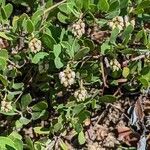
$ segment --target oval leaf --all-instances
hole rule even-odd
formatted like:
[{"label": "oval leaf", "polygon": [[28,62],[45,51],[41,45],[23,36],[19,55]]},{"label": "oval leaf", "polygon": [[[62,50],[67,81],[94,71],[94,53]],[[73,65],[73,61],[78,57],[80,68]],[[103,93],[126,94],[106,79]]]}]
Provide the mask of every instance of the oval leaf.
[{"label": "oval leaf", "polygon": [[83,145],[86,141],[83,131],[81,131],[78,135],[78,140],[80,145]]},{"label": "oval leaf", "polygon": [[130,69],[127,67],[124,67],[123,70],[122,74],[125,79],[129,74],[130,72]]},{"label": "oval leaf", "polygon": [[89,47],[85,47],[83,48],[76,53],[74,57],[74,60],[78,60],[84,57],[90,50],[90,48]]},{"label": "oval leaf", "polygon": [[47,47],[48,48],[52,50],[54,45],[57,44],[54,38],[51,36],[47,34],[43,34],[42,39],[43,42]]},{"label": "oval leaf", "polygon": [[28,32],[28,33],[32,33],[34,30],[34,25],[30,19],[28,19],[27,22],[26,26],[27,25],[26,27]]},{"label": "oval leaf", "polygon": [[40,52],[38,53],[33,57],[32,62],[32,63],[36,64],[42,59],[44,59],[44,57],[50,55],[48,53],[44,52]]},{"label": "oval leaf", "polygon": [[99,0],[98,5],[99,10],[106,12],[109,10],[109,4],[107,0]]}]

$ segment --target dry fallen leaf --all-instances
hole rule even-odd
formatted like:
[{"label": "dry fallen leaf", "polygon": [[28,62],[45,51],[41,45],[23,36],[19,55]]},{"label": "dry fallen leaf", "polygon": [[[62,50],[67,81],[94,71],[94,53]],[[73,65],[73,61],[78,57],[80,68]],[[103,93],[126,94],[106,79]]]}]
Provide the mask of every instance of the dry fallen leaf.
[{"label": "dry fallen leaf", "polygon": [[128,127],[124,127],[126,126],[122,127],[118,127],[117,129],[118,133],[118,139],[123,142],[130,146],[132,145],[136,145],[137,142],[139,138],[139,135],[135,133],[133,133],[133,131]]},{"label": "dry fallen leaf", "polygon": [[144,117],[144,113],[142,105],[141,100],[142,97],[138,97],[140,98],[136,101],[134,108],[135,108],[135,112],[137,116],[139,121],[142,122],[143,122]]}]

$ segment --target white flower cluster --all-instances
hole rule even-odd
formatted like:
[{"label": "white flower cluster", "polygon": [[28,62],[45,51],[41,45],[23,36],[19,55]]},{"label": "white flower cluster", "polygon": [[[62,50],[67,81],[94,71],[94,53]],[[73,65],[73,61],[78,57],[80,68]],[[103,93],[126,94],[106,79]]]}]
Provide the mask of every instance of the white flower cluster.
[{"label": "white flower cluster", "polygon": [[87,90],[83,87],[81,87],[81,88],[75,91],[74,96],[77,100],[79,102],[80,101],[84,101],[88,96]]},{"label": "white flower cluster", "polygon": [[75,23],[73,24],[71,28],[72,32],[74,35],[75,36],[78,38],[80,38],[85,32],[85,24],[82,19],[80,19]]},{"label": "white flower cluster", "polygon": [[64,87],[67,87],[73,84],[74,84],[75,80],[75,73],[76,72],[72,71],[68,66],[65,70],[59,73],[59,78],[61,82],[61,85],[62,83]]},{"label": "white flower cluster", "polygon": [[118,59],[114,59],[110,61],[110,65],[112,68],[113,72],[116,71],[118,71],[121,67],[120,63],[116,60]]},{"label": "white flower cluster", "polygon": [[8,112],[12,110],[12,107],[11,102],[8,102],[4,100],[2,101],[1,102],[1,111],[6,112]]},{"label": "white flower cluster", "polygon": [[124,25],[124,21],[122,16],[116,16],[116,17],[112,19],[113,20],[109,22],[109,26],[113,29],[117,27],[118,27],[118,28],[120,31],[123,30]]},{"label": "white flower cluster", "polygon": [[36,38],[33,38],[29,43],[29,47],[31,51],[31,52],[36,53],[40,51],[42,46],[41,41]]},{"label": "white flower cluster", "polygon": [[126,15],[124,18],[126,28],[128,25],[132,25],[134,28],[135,24],[135,20],[133,19],[129,20],[131,19]]},{"label": "white flower cluster", "polygon": [[113,29],[117,27],[118,27],[119,31],[123,30],[123,28],[129,26],[127,25],[132,25],[134,28],[135,24],[135,20],[133,18],[131,21],[127,15],[123,18],[122,16],[116,16],[116,17],[112,19],[113,20],[109,22],[109,26]]}]

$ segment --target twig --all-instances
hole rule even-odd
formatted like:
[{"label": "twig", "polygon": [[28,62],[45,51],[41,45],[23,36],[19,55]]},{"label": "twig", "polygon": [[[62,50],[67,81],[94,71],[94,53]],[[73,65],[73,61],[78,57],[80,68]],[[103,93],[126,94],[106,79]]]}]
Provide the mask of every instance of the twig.
[{"label": "twig", "polygon": [[14,103],[14,104],[19,100],[23,93],[23,90],[16,99]]},{"label": "twig", "polygon": [[110,66],[109,62],[106,56],[104,59],[104,60],[106,67],[109,68]]},{"label": "twig", "polygon": [[121,109],[116,106],[112,104],[109,105],[117,109],[121,112],[122,112],[125,117],[129,120],[131,119],[121,110]]},{"label": "twig", "polygon": [[123,62],[123,66],[126,66],[129,62],[136,61],[142,59],[146,57],[145,55],[141,55],[134,58],[129,59],[131,60],[127,60]]},{"label": "twig", "polygon": [[18,64],[16,64],[10,60],[8,58],[7,60],[10,64],[16,68],[20,69],[21,68],[26,64],[26,59],[24,62],[20,67]]},{"label": "twig", "polygon": [[106,108],[98,118],[98,119],[95,124],[94,127],[98,126],[97,125],[104,116],[108,111],[108,109],[107,109],[109,105],[108,103],[106,107]]},{"label": "twig", "polygon": [[119,93],[120,93],[120,87],[115,91],[116,92],[112,95],[115,96]]},{"label": "twig", "polygon": [[[46,21],[46,20],[48,16],[49,15],[46,15],[48,12],[62,4],[68,0],[64,0],[60,2],[55,4],[55,5],[52,6],[46,9],[43,13],[42,20],[41,21],[41,25],[43,25],[44,21]],[[45,25],[43,26],[41,26],[40,31],[39,29],[40,32],[44,29]],[[43,0],[41,0],[41,1],[42,1]]]},{"label": "twig", "polygon": [[118,79],[117,82],[120,83],[124,83],[128,81],[127,79],[121,78],[122,79]]},{"label": "twig", "polygon": [[57,7],[67,1],[68,0],[64,0],[60,2],[55,4],[55,5],[52,6],[48,8],[44,11],[44,15],[53,9]]},{"label": "twig", "polygon": [[108,85],[106,83],[105,73],[104,70],[103,59],[101,57],[100,62],[100,63],[102,75],[104,87],[107,87],[108,89]]}]

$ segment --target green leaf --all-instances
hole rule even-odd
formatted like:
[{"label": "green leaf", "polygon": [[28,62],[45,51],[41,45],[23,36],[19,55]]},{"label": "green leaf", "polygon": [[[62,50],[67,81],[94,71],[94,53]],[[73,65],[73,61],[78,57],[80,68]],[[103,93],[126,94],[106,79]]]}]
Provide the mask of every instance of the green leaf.
[{"label": "green leaf", "polygon": [[[83,7],[85,10],[89,10],[90,8],[91,0],[87,0],[85,1],[87,2],[83,1]],[[82,0],[80,0],[80,1],[81,1]]]},{"label": "green leaf", "polygon": [[21,89],[24,87],[24,83],[13,83],[12,88],[16,90]]},{"label": "green leaf", "polygon": [[67,4],[65,3],[62,4],[58,6],[58,7],[60,11],[66,14],[70,14],[72,12],[67,8]]},{"label": "green leaf", "polygon": [[107,43],[106,42],[102,44],[101,47],[101,52],[104,56],[106,54],[109,49],[110,51],[111,46]]},{"label": "green leaf", "polygon": [[5,10],[2,6],[1,8],[1,13],[2,17],[4,20],[7,19],[7,15]]},{"label": "green leaf", "polygon": [[58,57],[57,56],[54,60],[55,65],[57,69],[59,69],[63,67],[64,66],[63,63],[62,63],[60,58]]},{"label": "green leaf", "polygon": [[25,143],[29,146],[27,147],[31,150],[35,150],[34,147],[34,146],[33,142],[29,136],[26,136],[25,139]]},{"label": "green leaf", "polygon": [[143,38],[144,45],[147,45],[150,40],[149,41],[150,37],[148,40],[148,35],[146,31],[145,29],[143,35],[144,33]]},{"label": "green leaf", "polygon": [[95,47],[95,45],[93,41],[89,39],[84,39],[84,45],[85,47],[89,47],[90,49],[90,51],[94,51]]},{"label": "green leaf", "polygon": [[62,13],[60,12],[58,12],[57,17],[60,22],[66,24],[67,22],[68,17]]},{"label": "green leaf", "polygon": [[130,34],[131,34],[134,29],[132,25],[128,25],[124,31],[122,35],[123,39],[125,38]]},{"label": "green leaf", "polygon": [[63,128],[62,123],[59,123],[59,122],[55,124],[54,127],[54,132],[56,132],[57,133],[60,129],[61,131],[62,126]]},{"label": "green leaf", "polygon": [[90,112],[86,110],[81,111],[78,115],[79,121],[79,122],[83,123],[83,121],[86,121],[84,120],[90,117]]},{"label": "green leaf", "polygon": [[10,146],[8,147],[15,149],[13,150],[18,150],[16,146],[15,145],[15,144],[10,138],[6,137],[0,136],[0,147],[2,150],[6,150],[6,146]]},{"label": "green leaf", "polygon": [[47,46],[46,47],[52,50],[54,45],[57,44],[54,38],[51,36],[47,34],[43,34],[42,39],[43,43]]},{"label": "green leaf", "polygon": [[144,32],[145,31],[141,30],[137,32],[139,33],[136,34],[135,40],[138,42],[141,40],[144,34]]},{"label": "green leaf", "polygon": [[114,11],[119,8],[119,4],[120,4],[118,0],[114,1],[110,4],[109,12]]},{"label": "green leaf", "polygon": [[73,122],[73,126],[76,132],[79,133],[82,131],[83,131],[83,126],[79,121],[78,122],[76,118],[76,121],[74,118]]},{"label": "green leaf", "polygon": [[81,131],[78,135],[78,140],[80,145],[83,145],[86,141],[83,131]]},{"label": "green leaf", "polygon": [[88,53],[89,53],[90,49],[89,47],[85,47],[83,48],[76,53],[74,57],[74,60],[78,60],[82,58]]},{"label": "green leaf", "polygon": [[10,139],[14,142],[17,149],[18,150],[23,150],[23,143],[21,135],[15,131],[13,131],[9,136]]},{"label": "green leaf", "polygon": [[4,71],[4,70],[6,67],[7,63],[5,59],[1,57],[0,58],[0,70]]},{"label": "green leaf", "polygon": [[13,131],[9,136],[9,138],[14,139],[12,138],[16,138],[22,140],[22,136],[16,131]]},{"label": "green leaf", "polygon": [[78,18],[79,18],[80,14],[80,12],[78,12],[75,8],[75,3],[74,2],[70,2],[70,4],[68,1],[67,6],[67,12],[68,10],[72,12],[72,14]]},{"label": "green leaf", "polygon": [[[78,8],[81,9],[83,8],[84,2],[85,1],[80,0],[76,0],[75,2]],[[87,4],[88,2],[90,0],[87,0]]]},{"label": "green leaf", "polygon": [[14,16],[12,22],[13,31],[15,32],[18,26],[18,22],[19,18],[18,16]]},{"label": "green leaf", "polygon": [[34,30],[34,26],[33,22],[29,19],[28,18],[27,22],[26,26],[27,25],[26,29],[27,27],[27,32],[30,33],[32,33]]},{"label": "green leaf", "polygon": [[45,59],[43,58],[49,55],[49,54],[45,52],[40,52],[36,54],[35,54],[32,60],[32,63],[37,64],[39,62],[40,62],[41,59]]},{"label": "green leaf", "polygon": [[19,117],[21,118],[18,120],[22,125],[28,125],[26,124],[30,123],[31,120],[26,118],[22,116],[23,117]]},{"label": "green leaf", "polygon": [[8,111],[10,112],[5,112],[0,110],[0,113],[7,116],[13,116],[19,114],[13,111],[15,110]]},{"label": "green leaf", "polygon": [[135,28],[131,25],[129,25],[124,31],[122,35],[122,37],[124,40],[123,39],[123,44],[125,44],[125,45],[129,42],[131,35],[131,34],[134,29]]},{"label": "green leaf", "polygon": [[120,0],[120,7],[121,9],[127,7],[127,6],[129,2],[129,0]]},{"label": "green leaf", "polygon": [[46,109],[48,108],[46,107],[48,107],[46,102],[45,101],[41,101],[43,102],[40,102],[34,105],[32,108],[33,111],[42,111]]},{"label": "green leaf", "polygon": [[146,78],[142,77],[139,79],[139,80],[144,87],[147,88],[150,86],[150,84],[148,80]]},{"label": "green leaf", "polygon": [[14,137],[12,140],[14,142],[16,149],[17,150],[23,150],[23,141],[18,139]]},{"label": "green leaf", "polygon": [[73,111],[73,115],[76,115],[80,113],[84,108],[84,104],[80,104],[76,106],[75,106],[72,111]]},{"label": "green leaf", "polygon": [[1,57],[7,60],[9,56],[8,55],[8,51],[5,49],[1,49],[0,52],[0,57]]},{"label": "green leaf", "polygon": [[7,18],[9,18],[13,11],[13,7],[12,4],[9,3],[4,7]]},{"label": "green leaf", "polygon": [[36,25],[38,21],[42,20],[41,19],[42,14],[43,16],[43,10],[38,10],[32,15],[31,19],[34,25]]},{"label": "green leaf", "polygon": [[113,29],[112,33],[111,31],[110,41],[113,45],[114,44],[119,33],[119,29],[118,28],[114,28],[116,29]]},{"label": "green leaf", "polygon": [[107,14],[106,18],[109,19],[111,19],[117,16],[119,16],[120,12],[120,11],[119,7],[118,9],[116,9],[113,11]]},{"label": "green leaf", "polygon": [[68,146],[60,139],[59,143],[62,150],[68,150]]},{"label": "green leaf", "polygon": [[6,32],[0,32],[0,37],[1,37],[7,40],[11,40],[13,39],[9,37],[4,33]]},{"label": "green leaf", "polygon": [[61,45],[59,44],[55,45],[54,44],[54,49],[53,50],[55,57],[59,57],[59,56],[61,52]]},{"label": "green leaf", "polygon": [[30,94],[25,94],[27,95],[23,95],[21,99],[21,103],[22,109],[26,109],[28,105],[32,102],[32,98]]},{"label": "green leaf", "polygon": [[71,45],[66,41],[62,41],[61,44],[63,48],[65,48],[67,53],[70,57],[71,58],[75,57],[74,56],[74,52],[71,48]]},{"label": "green leaf", "polygon": [[116,97],[111,95],[105,95],[99,98],[100,103],[101,102],[112,103],[116,101]]},{"label": "green leaf", "polygon": [[143,0],[137,7],[136,9],[138,10],[147,9],[145,8],[150,8],[150,1],[148,0]]},{"label": "green leaf", "polygon": [[32,112],[32,119],[35,120],[39,119],[40,118],[45,115],[46,110],[42,110],[44,111]]},{"label": "green leaf", "polygon": [[35,127],[33,128],[35,133],[40,134],[47,134],[48,135],[50,131],[49,130],[49,129],[41,127]]},{"label": "green leaf", "polygon": [[109,4],[107,0],[99,0],[98,5],[99,10],[106,12],[109,10]]},{"label": "green leaf", "polygon": [[127,77],[129,74],[130,73],[130,69],[128,67],[124,67],[123,70],[122,75],[124,78],[128,78]]}]

